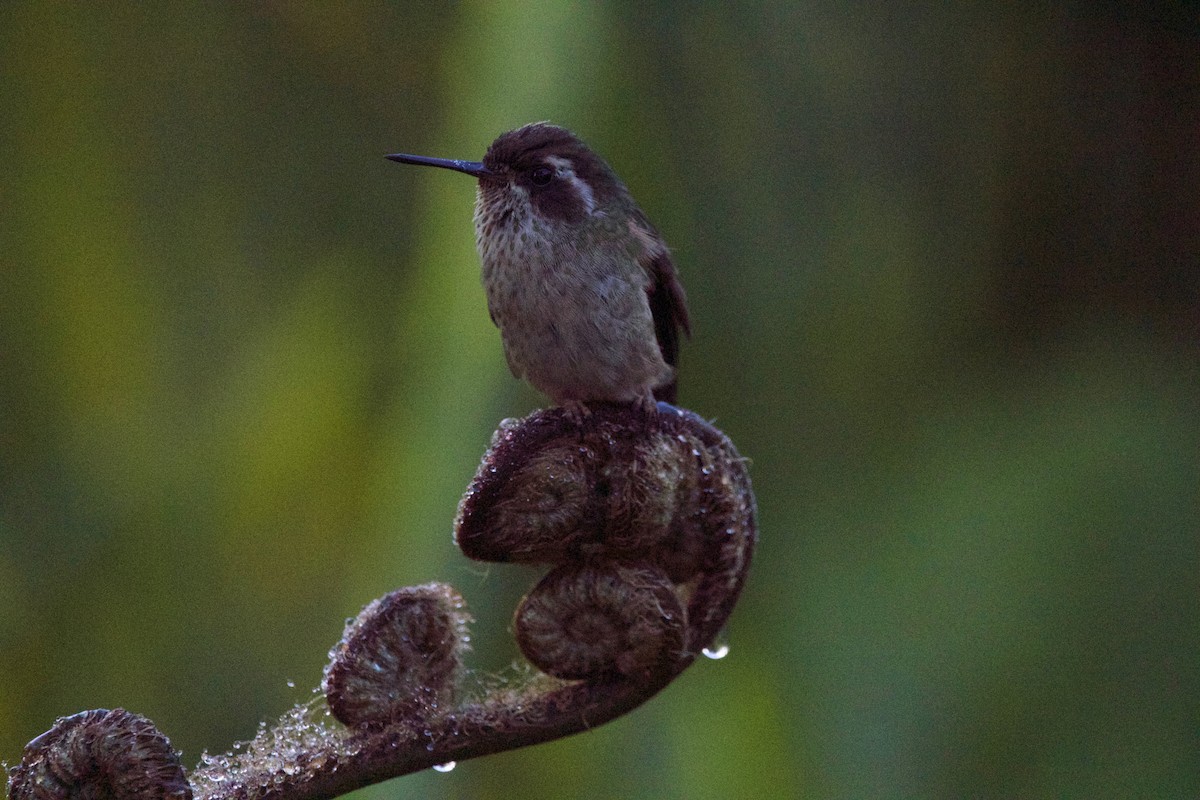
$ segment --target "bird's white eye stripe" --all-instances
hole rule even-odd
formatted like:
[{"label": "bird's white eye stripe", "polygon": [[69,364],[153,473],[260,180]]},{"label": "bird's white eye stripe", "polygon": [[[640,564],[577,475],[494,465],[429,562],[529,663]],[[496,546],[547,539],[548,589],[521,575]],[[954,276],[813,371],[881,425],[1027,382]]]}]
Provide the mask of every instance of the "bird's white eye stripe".
[{"label": "bird's white eye stripe", "polygon": [[574,189],[589,216],[595,212],[596,206],[594,194],[591,187],[574,173],[572,162],[568,159],[556,156],[550,156],[546,158],[546,162],[554,166],[560,177],[567,181]]}]

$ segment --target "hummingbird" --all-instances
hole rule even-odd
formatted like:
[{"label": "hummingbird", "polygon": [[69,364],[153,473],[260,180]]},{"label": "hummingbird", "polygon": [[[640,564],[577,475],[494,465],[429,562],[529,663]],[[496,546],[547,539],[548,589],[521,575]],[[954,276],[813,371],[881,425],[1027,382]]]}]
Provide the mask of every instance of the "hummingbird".
[{"label": "hummingbird", "polygon": [[515,377],[526,380],[577,419],[588,414],[587,402],[634,403],[649,413],[658,400],[675,403],[680,332],[691,336],[685,293],[665,242],[608,164],[568,129],[539,121],[499,135],[479,162],[394,154],[385,157],[396,162],[449,169],[475,177],[478,181],[474,216],[477,249],[482,263],[482,282],[491,319],[499,329],[508,366]]}]

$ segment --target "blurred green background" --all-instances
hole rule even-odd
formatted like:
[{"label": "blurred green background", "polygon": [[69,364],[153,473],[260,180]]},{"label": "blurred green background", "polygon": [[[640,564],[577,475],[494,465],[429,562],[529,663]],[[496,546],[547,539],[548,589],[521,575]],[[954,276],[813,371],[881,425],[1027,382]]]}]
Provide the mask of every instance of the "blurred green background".
[{"label": "blurred green background", "polygon": [[689,295],[696,337],[683,349],[681,403],[718,422],[753,462],[763,540],[722,661],[699,663],[647,707],[587,735],[390,782],[356,798],[1193,797],[1200,795],[1200,291],[1200,37],[1186,4],[1039,6],[796,3],[98,4],[7,2],[0,7],[0,756],[10,762],[60,714],[118,705],[151,717],[195,765],[202,751],[222,752],[310,694],[346,617],[393,587],[443,579],[462,590],[476,615],[474,665],[487,672],[512,660],[507,619],[533,571],[468,563],[451,545],[450,519],[496,423],[544,402],[509,376],[479,285],[469,178],[386,163],[388,151],[477,159],[497,133],[538,118],[568,125],[611,161],[673,248]]}]

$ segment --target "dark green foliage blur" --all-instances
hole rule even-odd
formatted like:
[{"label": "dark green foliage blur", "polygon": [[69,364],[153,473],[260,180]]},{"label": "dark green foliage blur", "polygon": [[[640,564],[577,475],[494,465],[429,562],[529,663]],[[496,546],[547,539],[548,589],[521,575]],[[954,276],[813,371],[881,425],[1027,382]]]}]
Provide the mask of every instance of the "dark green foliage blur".
[{"label": "dark green foliage blur", "polygon": [[449,539],[454,508],[497,422],[544,402],[509,376],[479,285],[469,178],[385,162],[388,151],[477,159],[498,132],[541,118],[568,125],[609,159],[675,250],[696,333],[682,351],[681,402],[719,424],[753,462],[763,540],[722,661],[699,663],[647,707],[584,736],[399,780],[358,797],[583,798],[1194,797],[1200,794],[1200,106],[1199,38],[1187,4],[1001,11],[1003,4],[382,4],[75,4],[7,2],[0,6],[0,753],[9,763],[60,714],[118,705],[154,719],[192,766],[309,697],[346,617],[393,587],[442,579],[459,587],[475,613],[473,666],[500,671],[514,656],[507,621],[533,570],[467,563]]}]

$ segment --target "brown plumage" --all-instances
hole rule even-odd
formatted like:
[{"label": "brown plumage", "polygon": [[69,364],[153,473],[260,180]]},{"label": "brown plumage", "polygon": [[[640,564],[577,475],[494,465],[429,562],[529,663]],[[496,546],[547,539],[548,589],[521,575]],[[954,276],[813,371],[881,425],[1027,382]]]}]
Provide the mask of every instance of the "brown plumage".
[{"label": "brown plumage", "polygon": [[680,332],[691,335],[685,295],[665,243],[609,166],[568,130],[546,123],[535,123],[498,136],[479,163],[399,155],[388,157],[397,161],[450,168],[476,176],[479,181],[475,214],[476,235],[489,311],[501,335],[511,371],[568,408],[585,414],[588,401],[635,402],[650,410],[656,398],[674,403]]}]

